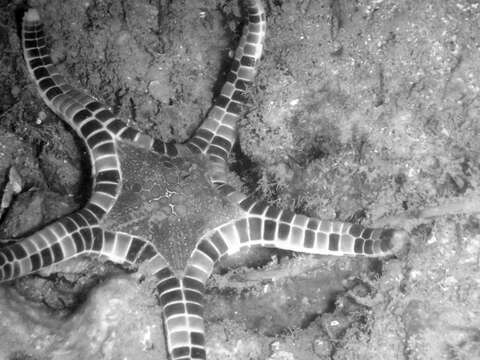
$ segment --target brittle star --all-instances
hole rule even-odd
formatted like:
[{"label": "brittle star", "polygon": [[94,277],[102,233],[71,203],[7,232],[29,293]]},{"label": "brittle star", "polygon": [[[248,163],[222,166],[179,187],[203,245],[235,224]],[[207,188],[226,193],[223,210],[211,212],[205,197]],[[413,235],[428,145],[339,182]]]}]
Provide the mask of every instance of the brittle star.
[{"label": "brittle star", "polygon": [[136,267],[145,278],[153,279],[155,292],[162,310],[168,357],[175,360],[206,359],[203,312],[203,300],[206,282],[218,260],[245,247],[263,246],[313,254],[383,256],[399,251],[408,238],[403,230],[366,228],[356,224],[321,220],[277,208],[235,189],[227,180],[227,164],[236,136],[236,124],[246,97],[247,86],[254,80],[257,65],[261,57],[266,28],[265,12],[259,0],[247,0],[248,18],[225,83],[206,118],[189,140],[182,144],[165,143],[128,126],[98,100],[71,86],[57,70],[47,50],[43,28],[37,9],[29,9],[23,18],[22,31],[23,52],[28,70],[46,104],[73,129],[86,145],[91,163],[92,190],[90,198],[82,209],[60,219],[33,234],[0,249],[0,282],[16,279],[62,261],[84,254],[102,255],[113,261]]}]

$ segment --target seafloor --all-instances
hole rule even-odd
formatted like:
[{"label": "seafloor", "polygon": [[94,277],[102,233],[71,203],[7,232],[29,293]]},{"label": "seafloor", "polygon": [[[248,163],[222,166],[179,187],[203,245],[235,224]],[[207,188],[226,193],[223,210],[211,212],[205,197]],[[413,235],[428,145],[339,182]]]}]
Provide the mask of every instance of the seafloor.
[{"label": "seafloor", "polygon": [[[237,259],[233,270],[224,265],[210,280],[205,302],[208,359],[262,360],[367,359],[480,359],[480,2],[471,0],[445,1],[369,0],[266,1],[268,28],[264,55],[240,129],[239,148],[231,167],[246,184],[244,190],[255,193],[272,203],[313,216],[380,226],[391,224],[411,232],[411,244],[398,256],[383,260],[305,255],[282,252],[263,253],[245,266]],[[102,99],[133,126],[166,140],[185,141],[205,115],[223,80],[243,22],[237,1],[126,0],[45,0],[30,2],[40,10],[50,39],[53,59],[73,83]],[[40,273],[0,287],[0,360],[94,359],[164,360],[165,356],[160,313],[153,297],[140,288],[136,276],[102,260],[84,258],[59,272]],[[77,208],[85,201],[88,169],[84,150],[76,137],[40,100],[23,64],[17,30],[20,1],[0,0],[0,186],[1,196],[0,238],[20,237]],[[253,249],[239,258],[248,259],[258,251]]]}]

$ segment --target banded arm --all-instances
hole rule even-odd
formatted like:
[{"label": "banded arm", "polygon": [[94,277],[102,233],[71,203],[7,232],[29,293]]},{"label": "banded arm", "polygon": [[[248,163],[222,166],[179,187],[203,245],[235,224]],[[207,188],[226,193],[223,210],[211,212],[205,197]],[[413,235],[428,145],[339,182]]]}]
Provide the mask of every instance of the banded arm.
[{"label": "banded arm", "polygon": [[81,210],[50,225],[38,232],[13,244],[0,249],[0,283],[21,277],[57,263],[85,254],[104,256],[114,262],[139,266],[139,271],[147,277],[153,277],[158,300],[163,312],[168,348],[172,359],[205,359],[203,320],[203,288],[195,288],[188,279],[182,281],[178,280],[170,269],[168,263],[151,243],[141,238],[124,233],[106,231],[100,227],[89,225],[93,220],[87,211]]},{"label": "banded arm", "polygon": [[[198,300],[191,300],[187,296],[183,300],[182,310],[185,318],[193,317],[200,322],[203,306],[203,297],[205,285],[213,270],[215,263],[223,256],[234,254],[243,247],[258,246],[271,247],[313,254],[342,255],[346,254],[370,256],[374,257],[385,256],[395,253],[402,248],[407,239],[407,233],[401,230],[365,228],[359,225],[315,219],[287,211],[277,209],[262,202],[253,202],[250,198],[244,197],[240,204],[249,209],[244,217],[224,224],[206,234],[200,239],[187,263],[182,284],[185,290],[194,295]],[[186,353],[190,347],[203,345],[203,323],[197,322],[194,328],[190,328],[179,334],[180,341],[172,344]],[[179,291],[176,296],[179,302],[181,295]],[[195,342],[192,333],[196,333]],[[189,304],[195,308],[188,309]]]},{"label": "banded arm", "polygon": [[359,225],[321,220],[268,207],[263,215],[249,215],[243,218],[229,222],[216,228],[207,234],[200,240],[192,254],[185,276],[190,276],[204,284],[210,275],[216,262],[223,256],[234,254],[243,247],[262,246],[313,254],[332,255],[360,255],[372,257],[380,257],[393,254],[402,248],[407,240],[407,234],[403,230],[366,228]]},{"label": "banded arm", "polygon": [[[53,223],[32,235],[20,240],[15,243],[0,249],[0,283],[21,277],[37,271],[42,268],[85,254],[103,255],[115,262],[134,265],[143,263],[147,260],[151,263],[155,264],[154,268],[163,268],[167,262],[158,254],[156,249],[146,240],[123,233],[115,233],[105,230],[98,226],[92,225],[95,219],[85,210],[80,210]],[[151,273],[156,271],[150,269]]]},{"label": "banded arm", "polygon": [[85,208],[88,211],[92,213],[95,219],[91,224],[98,223],[113,206],[119,194],[121,182],[121,174],[115,139],[111,132],[105,126],[105,119],[109,118],[111,113],[101,104],[94,99],[69,85],[53,64],[45,43],[45,36],[38,12],[34,9],[30,9],[25,14],[22,26],[22,40],[24,57],[29,72],[35,82],[40,95],[48,106],[74,129],[87,146],[92,166],[92,176],[93,180],[92,195]]},{"label": "banded arm", "polygon": [[216,228],[205,235],[200,239],[189,260],[185,274],[185,278],[190,277],[203,285],[210,275],[216,262],[223,256],[234,254],[243,247],[260,246],[271,247],[312,254],[333,255],[359,255],[371,257],[381,257],[391,255],[401,250],[408,240],[408,235],[404,230],[366,228],[360,225],[331,221],[320,220],[270,206],[261,201],[248,204],[249,210],[242,218],[228,222]]},{"label": "banded arm", "polygon": [[114,152],[113,140],[118,140],[130,142],[137,146],[171,157],[177,156],[182,145],[171,143],[165,143],[148,135],[144,134],[129,126],[119,119],[103,104],[93,97],[71,86],[61,74],[53,63],[46,42],[43,23],[42,25],[37,9],[29,9],[25,14],[22,25],[22,38],[23,52],[27,68],[38,89],[40,95],[50,109],[71,126],[87,145],[90,148],[94,150],[92,164],[96,154],[100,156]]},{"label": "banded arm", "polygon": [[177,278],[168,266],[155,273],[155,277],[157,281],[156,288],[159,303],[163,309],[164,327],[166,334],[167,346],[171,360],[202,360],[206,359],[204,326],[203,314],[204,292],[204,284],[197,281],[189,277],[185,277],[181,279]]},{"label": "banded arm", "polygon": [[236,135],[236,124],[241,112],[241,105],[245,103],[246,99],[247,85],[254,80],[257,66],[262,53],[263,43],[265,37],[266,25],[265,14],[261,0],[247,0],[248,23],[244,28],[230,71],[218,97],[215,99],[215,103],[202,124],[197,130],[191,139],[187,142],[187,146],[193,151],[205,154],[212,158],[216,158],[226,161],[232,149]]},{"label": "banded arm", "polygon": [[338,255],[359,255],[375,257],[387,256],[398,252],[405,244],[408,238],[408,234],[404,230],[367,228],[360,225],[343,222],[322,220],[305,216],[285,210],[281,210],[262,201],[257,201],[252,197],[246,197],[238,203],[246,213],[245,218],[239,220],[221,231],[230,235],[229,239],[235,239],[234,243],[241,247],[243,246],[260,245],[313,254]]}]

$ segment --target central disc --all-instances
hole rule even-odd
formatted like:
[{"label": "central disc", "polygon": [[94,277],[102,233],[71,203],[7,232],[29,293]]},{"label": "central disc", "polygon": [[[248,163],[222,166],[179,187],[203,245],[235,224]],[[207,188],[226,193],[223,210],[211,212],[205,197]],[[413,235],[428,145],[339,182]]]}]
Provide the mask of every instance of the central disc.
[{"label": "central disc", "polygon": [[122,188],[120,196],[111,211],[107,215],[104,221],[106,230],[125,232],[151,241],[176,271],[182,271],[199,238],[208,230],[234,218],[238,210],[225,199],[219,196],[207,179],[205,161],[198,155],[173,160],[128,144],[120,143],[119,150],[122,173]]}]

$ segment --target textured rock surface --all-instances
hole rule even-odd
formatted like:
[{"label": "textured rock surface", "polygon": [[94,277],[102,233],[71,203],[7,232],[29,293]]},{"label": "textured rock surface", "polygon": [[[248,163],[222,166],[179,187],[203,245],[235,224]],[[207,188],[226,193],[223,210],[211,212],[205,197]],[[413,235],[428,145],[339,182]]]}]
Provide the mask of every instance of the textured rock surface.
[{"label": "textured rock surface", "polygon": [[162,359],[165,355],[162,327],[159,321],[161,315],[152,297],[144,293],[132,277],[117,277],[98,286],[88,295],[88,300],[71,315],[65,316],[57,315],[41,305],[26,301],[9,288],[1,288],[0,314],[2,318],[0,354],[1,359],[11,359],[16,352],[18,360],[22,358],[21,354],[29,355],[34,359],[80,360],[85,358],[100,359]]},{"label": "textured rock surface", "polygon": [[[474,1],[338,1],[268,1],[268,31],[265,54],[253,92],[252,104],[241,124],[240,142],[244,153],[236,157],[236,168],[249,187],[269,201],[316,216],[344,220],[349,218],[375,224],[390,214],[412,233],[412,245],[403,256],[382,262],[356,259],[309,258],[275,259],[260,269],[242,268],[213,276],[207,296],[207,346],[209,359],[450,359],[480,359],[480,299],[479,268],[480,220],[478,212],[464,215],[458,213],[470,199],[479,198],[479,110],[480,74],[479,49],[480,7]],[[161,2],[159,10],[150,1],[37,1],[30,2],[38,6],[47,25],[54,59],[74,84],[88,89],[134,125],[164,139],[184,140],[201,121],[228,65],[228,53],[234,48],[241,19],[237,3],[212,0]],[[99,359],[164,359],[160,315],[153,299],[129,276],[102,281],[122,271],[102,262],[79,259],[21,281],[14,287],[9,284],[0,286],[0,358],[37,360],[52,359],[84,359],[84,353]],[[89,174],[82,148],[64,125],[41,103],[23,68],[14,15],[16,2],[0,0],[0,179],[2,191],[11,165],[16,167],[24,186],[0,221],[0,231],[9,238],[78,208],[84,198],[86,180],[79,173]],[[435,216],[424,216],[423,207],[436,209]],[[406,210],[418,215],[403,222]]]}]

